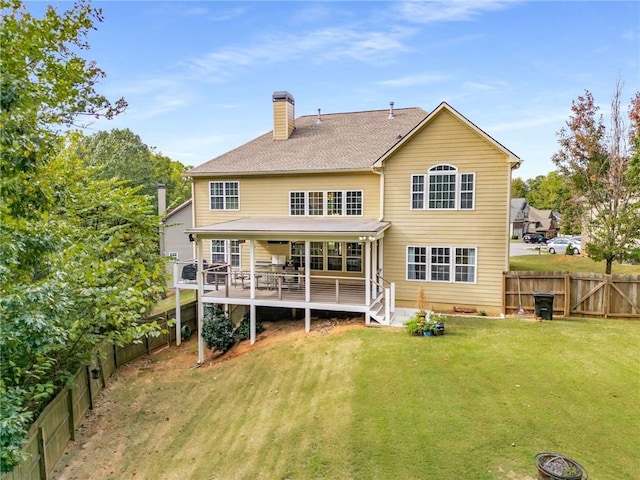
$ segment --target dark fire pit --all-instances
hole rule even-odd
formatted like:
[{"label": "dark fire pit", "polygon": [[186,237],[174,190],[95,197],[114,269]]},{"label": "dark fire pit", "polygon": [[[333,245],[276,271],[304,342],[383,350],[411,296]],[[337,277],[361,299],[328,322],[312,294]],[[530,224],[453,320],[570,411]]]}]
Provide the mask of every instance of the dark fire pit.
[{"label": "dark fire pit", "polygon": [[588,480],[588,474],[584,468],[579,463],[572,459],[556,453],[548,452],[540,452],[534,456],[534,461],[539,474],[540,478],[554,480]]}]

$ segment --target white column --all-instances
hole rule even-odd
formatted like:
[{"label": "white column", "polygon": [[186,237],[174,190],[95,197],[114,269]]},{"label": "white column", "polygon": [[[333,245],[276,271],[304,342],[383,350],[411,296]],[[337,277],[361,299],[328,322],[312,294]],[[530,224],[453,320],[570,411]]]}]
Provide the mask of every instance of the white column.
[{"label": "white column", "polygon": [[378,250],[379,262],[380,276],[384,278],[384,238],[380,238],[378,241]]},{"label": "white column", "polygon": [[251,304],[250,307],[250,343],[251,345],[255,344],[256,340],[256,308],[255,304]]},{"label": "white column", "polygon": [[377,242],[375,239],[372,243],[372,277],[373,281],[371,286],[372,296],[374,299],[378,296],[379,288],[377,285],[378,278],[377,271],[378,267],[377,250]]},{"label": "white column", "polygon": [[176,346],[181,346],[181,311],[180,292],[180,288],[176,287],[175,290],[175,304],[176,312],[175,316],[176,322]]},{"label": "white column", "polygon": [[311,299],[311,295],[310,274],[311,267],[310,254],[310,241],[305,239],[305,301],[310,303]]},{"label": "white column", "polygon": [[365,250],[365,302],[366,306],[370,306],[371,304],[371,242],[367,239],[364,244]]},{"label": "white column", "polygon": [[309,333],[310,332],[311,322],[311,309],[309,308],[305,308],[305,332]]},{"label": "white column", "polygon": [[256,283],[255,276],[255,240],[251,239],[250,242],[250,298],[255,300],[256,291],[255,287]]},{"label": "white column", "polygon": [[[255,266],[255,240],[251,239],[250,242],[250,295],[251,300],[255,299],[256,293]],[[252,302],[250,306],[250,344],[253,345],[256,341],[256,308],[255,303]]]},{"label": "white column", "polygon": [[204,308],[203,304],[204,286],[203,261],[203,247],[201,238],[196,238],[197,259],[198,257],[197,266],[197,302],[198,324],[198,363],[201,364],[204,362],[204,350],[205,348],[204,339],[202,335],[204,319]]}]

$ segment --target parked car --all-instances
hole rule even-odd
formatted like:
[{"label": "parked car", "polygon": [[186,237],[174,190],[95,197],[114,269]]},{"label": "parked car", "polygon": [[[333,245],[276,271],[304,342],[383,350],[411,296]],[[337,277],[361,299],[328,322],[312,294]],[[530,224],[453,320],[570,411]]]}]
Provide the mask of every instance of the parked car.
[{"label": "parked car", "polygon": [[555,238],[547,243],[548,251],[550,254],[561,253],[566,253],[568,246],[572,246],[574,254],[580,254],[580,243],[576,242],[573,238],[569,237],[565,237],[561,238]]},{"label": "parked car", "polygon": [[524,243],[546,243],[546,238],[541,234],[524,234],[523,239]]}]

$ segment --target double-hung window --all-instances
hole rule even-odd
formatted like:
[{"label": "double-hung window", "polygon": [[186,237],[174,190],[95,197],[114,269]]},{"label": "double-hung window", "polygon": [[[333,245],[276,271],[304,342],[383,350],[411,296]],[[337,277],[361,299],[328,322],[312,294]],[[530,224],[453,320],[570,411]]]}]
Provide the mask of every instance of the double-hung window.
[{"label": "double-hung window", "polygon": [[304,216],[306,213],[306,192],[290,192],[290,215],[295,216]]},{"label": "double-hung window", "polygon": [[407,249],[407,278],[410,280],[426,280],[427,268],[427,247],[413,246],[409,246]]},{"label": "double-hung window", "polygon": [[424,246],[407,246],[407,280],[417,280],[437,282],[475,283],[477,268],[477,251],[476,247]]},{"label": "double-hung window", "polygon": [[239,181],[213,181],[209,183],[210,189],[210,210],[239,210]]},{"label": "double-hung window", "polygon": [[215,239],[211,241],[211,259],[212,263],[229,263],[233,267],[240,267],[241,263],[240,252],[240,244],[238,240],[221,240]]},{"label": "double-hung window", "polygon": [[358,216],[362,215],[363,204],[362,197],[362,191],[346,191],[346,216]]},{"label": "double-hung window", "polygon": [[467,210],[474,209],[475,185],[475,173],[460,173],[455,166],[442,164],[432,167],[427,174],[415,174],[411,176],[411,210],[418,210],[427,209],[434,210]]},{"label": "double-hung window", "polygon": [[320,191],[312,191],[308,193],[308,216],[324,216],[324,192]]}]

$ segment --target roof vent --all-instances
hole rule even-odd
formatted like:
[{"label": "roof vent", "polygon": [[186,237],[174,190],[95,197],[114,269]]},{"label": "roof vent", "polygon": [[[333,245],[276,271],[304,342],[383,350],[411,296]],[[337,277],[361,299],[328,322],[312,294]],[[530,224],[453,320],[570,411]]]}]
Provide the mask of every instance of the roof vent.
[{"label": "roof vent", "polygon": [[318,109],[317,119],[316,123],[318,124],[322,123],[321,116],[321,110],[319,107]]},{"label": "roof vent", "polygon": [[392,100],[389,104],[390,106],[388,119],[393,119],[394,117],[394,110],[393,112],[394,103]]}]

